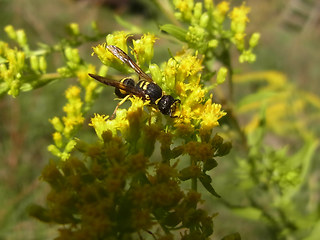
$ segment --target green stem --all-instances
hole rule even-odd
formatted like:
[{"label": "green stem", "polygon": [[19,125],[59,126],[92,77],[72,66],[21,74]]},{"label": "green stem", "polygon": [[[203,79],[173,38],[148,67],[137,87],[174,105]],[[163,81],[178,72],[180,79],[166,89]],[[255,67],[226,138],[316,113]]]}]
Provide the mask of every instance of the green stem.
[{"label": "green stem", "polygon": [[[197,192],[197,178],[192,178],[191,181],[191,189]],[[194,166],[195,164],[195,162],[191,157],[190,162],[190,166]]]}]

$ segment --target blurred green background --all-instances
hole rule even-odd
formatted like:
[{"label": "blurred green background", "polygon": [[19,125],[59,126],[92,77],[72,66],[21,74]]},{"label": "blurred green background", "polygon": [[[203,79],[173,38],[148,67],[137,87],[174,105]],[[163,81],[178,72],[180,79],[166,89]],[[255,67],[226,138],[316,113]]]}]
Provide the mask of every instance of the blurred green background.
[{"label": "blurred green background", "polygon": [[[65,87],[70,84],[71,80],[55,82],[37,90],[22,94],[15,99],[9,96],[4,96],[0,100],[0,239],[25,239],[52,239],[55,235],[55,227],[38,222],[27,215],[26,208],[31,202],[43,203],[48,189],[38,178],[43,167],[51,157],[46,148],[51,142],[52,127],[48,120],[56,115],[62,114]],[[297,84],[299,88],[312,92],[318,96],[320,92],[320,63],[320,5],[318,0],[277,0],[263,1],[247,0],[247,5],[251,7],[250,20],[248,27],[249,33],[259,31],[262,36],[259,46],[256,48],[257,60],[254,64],[238,64],[234,60],[235,72],[242,73],[253,71],[276,70],[285,73],[289,80]],[[114,20],[114,13],[119,14],[128,21],[151,31],[158,32],[158,24],[163,24],[165,20],[151,0],[57,0],[53,1],[43,0],[0,0],[0,39],[8,40],[3,30],[6,25],[11,24],[17,29],[22,28],[26,31],[30,45],[36,47],[36,43],[43,42],[49,44],[53,44],[59,41],[60,37],[65,37],[67,23],[74,22],[78,23],[82,31],[88,31],[93,20],[97,21],[99,28],[106,33],[122,29]],[[216,228],[217,235],[229,228],[242,234],[243,239],[254,239],[254,236],[267,236],[259,239],[269,239],[265,229],[257,224],[238,221],[230,216],[223,208],[219,210],[220,215],[216,220]],[[110,113],[115,106],[105,104],[114,98],[111,90],[106,90],[99,99],[92,112],[105,113]],[[91,46],[97,43],[81,45],[80,51],[81,57],[93,63],[98,63],[97,57],[91,57]],[[155,55],[160,59],[163,51],[167,50],[169,42],[158,40]],[[48,63],[48,73],[51,69],[56,69],[59,64],[59,58],[52,57]],[[238,5],[240,1],[230,1]],[[217,212],[217,207],[211,207]]]}]

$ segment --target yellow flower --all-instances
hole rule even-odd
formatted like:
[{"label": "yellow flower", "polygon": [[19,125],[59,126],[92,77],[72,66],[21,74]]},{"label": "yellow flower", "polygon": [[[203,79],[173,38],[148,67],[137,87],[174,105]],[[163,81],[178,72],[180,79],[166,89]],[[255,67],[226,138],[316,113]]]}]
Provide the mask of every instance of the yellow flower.
[{"label": "yellow flower", "polygon": [[156,37],[152,34],[151,34],[147,33],[149,34],[144,34],[140,39],[134,40],[133,41],[133,45],[134,51],[132,51],[132,54],[135,55],[137,61],[140,66],[143,66],[144,63],[150,64],[151,60],[152,59],[154,54],[154,50],[153,46],[156,40]]},{"label": "yellow flower", "polygon": [[94,114],[94,116],[95,117],[91,118],[91,123],[90,121],[89,126],[92,126],[94,128],[97,135],[101,140],[102,138],[102,133],[109,129],[108,128],[106,124],[106,122],[109,117],[104,115]]},{"label": "yellow flower", "polygon": [[232,21],[231,24],[231,30],[232,30],[237,33],[242,33],[244,32],[246,27],[246,23],[249,22],[249,18],[247,16],[251,9],[250,8],[245,6],[245,4],[243,4],[239,7],[235,7],[232,11],[229,16]]},{"label": "yellow flower", "polygon": [[78,98],[80,95],[80,91],[81,91],[79,87],[75,86],[72,86],[70,87],[66,90],[65,95],[67,99],[71,99]]},{"label": "yellow flower", "polygon": [[64,126],[60,119],[61,118],[55,117],[49,120],[50,122],[53,126],[56,131],[61,132],[63,131]]},{"label": "yellow flower", "polygon": [[114,61],[115,57],[108,51],[106,47],[106,43],[102,44],[100,44],[95,47],[93,47],[93,51],[98,57],[102,63],[108,66],[110,66],[113,61]]},{"label": "yellow flower", "polygon": [[226,15],[230,8],[229,5],[231,3],[223,1],[222,0],[213,10],[213,14],[214,18],[217,23],[222,24],[224,22],[225,18]]},{"label": "yellow flower", "polygon": [[194,1],[192,0],[174,0],[173,3],[175,7],[175,8],[179,10],[183,19],[188,20],[190,20],[192,17],[192,12],[194,8]]},{"label": "yellow flower", "polygon": [[221,106],[220,104],[212,103],[212,95],[211,95],[204,105],[202,114],[201,119],[202,117],[201,128],[203,130],[210,130],[211,132],[211,129],[219,125],[218,120],[222,117],[226,115],[226,112],[225,112],[221,110]]},{"label": "yellow flower", "polygon": [[180,60],[179,62],[177,76],[177,81],[181,81],[184,82],[188,79],[189,82],[193,82],[197,84],[198,84],[198,78],[191,78],[197,75],[203,68],[202,63],[202,59],[200,59],[197,57],[197,53],[195,56],[188,54],[187,54],[178,59]]},{"label": "yellow flower", "polygon": [[221,15],[224,15],[229,11],[230,7],[230,3],[225,1],[223,1],[216,5],[218,11],[219,11]]},{"label": "yellow flower", "polygon": [[60,132],[54,132],[53,135],[53,139],[56,146],[60,148],[61,147],[63,143],[62,140],[62,136]]},{"label": "yellow flower", "polygon": [[118,32],[113,32],[113,34],[109,34],[107,35],[106,40],[107,45],[114,45],[118,47],[124,51],[126,52],[128,51],[127,44],[127,39],[130,35],[126,32],[122,31],[116,31]]},{"label": "yellow flower", "polygon": [[249,17],[248,19],[247,15],[250,11],[251,10],[250,7],[246,7],[245,4],[243,4],[239,7],[235,7],[230,14],[230,18],[234,21],[241,22],[249,22]]}]

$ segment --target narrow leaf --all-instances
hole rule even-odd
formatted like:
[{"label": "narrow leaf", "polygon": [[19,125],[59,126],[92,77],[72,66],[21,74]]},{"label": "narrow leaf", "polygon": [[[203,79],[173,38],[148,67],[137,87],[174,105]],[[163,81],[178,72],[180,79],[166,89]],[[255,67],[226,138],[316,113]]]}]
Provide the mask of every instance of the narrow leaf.
[{"label": "narrow leaf", "polygon": [[222,197],[218,194],[217,193],[214,189],[211,184],[212,180],[210,176],[203,173],[199,178],[200,181],[207,191],[211,193],[214,196],[219,198]]},{"label": "narrow leaf", "polygon": [[165,32],[172,36],[181,41],[186,42],[186,37],[187,31],[184,29],[171,24],[166,24],[161,26],[160,25],[160,29]]}]

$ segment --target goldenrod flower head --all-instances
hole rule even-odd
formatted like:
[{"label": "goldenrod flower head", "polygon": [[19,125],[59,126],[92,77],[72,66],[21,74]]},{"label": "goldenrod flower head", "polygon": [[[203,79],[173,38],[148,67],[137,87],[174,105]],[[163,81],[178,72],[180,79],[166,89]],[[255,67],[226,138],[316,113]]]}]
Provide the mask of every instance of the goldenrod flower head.
[{"label": "goldenrod flower head", "polygon": [[107,35],[106,40],[107,45],[114,45],[118,47],[124,51],[126,52],[128,51],[127,44],[127,39],[130,35],[127,32],[123,31],[117,31]]},{"label": "goldenrod flower head", "polygon": [[207,10],[211,10],[214,6],[214,4],[212,0],[204,0],[204,5]]},{"label": "goldenrod flower head", "polygon": [[68,103],[63,107],[63,111],[66,112],[68,117],[76,116],[80,114],[81,114],[81,109],[83,104],[80,99],[74,99],[73,101]]},{"label": "goldenrod flower head", "polygon": [[96,81],[92,81],[92,77],[91,79],[88,75],[88,71],[89,73],[93,73],[96,72],[95,67],[94,65],[88,64],[89,65],[85,67],[87,68],[80,68],[76,73],[76,75],[81,86],[83,86],[85,89],[91,82],[97,83]]},{"label": "goldenrod flower head", "polygon": [[70,23],[68,26],[69,29],[73,35],[78,35],[80,34],[79,25],[80,24],[74,23]]},{"label": "goldenrod flower head", "polygon": [[176,79],[177,81],[193,83],[194,84],[198,84],[199,82],[198,75],[202,70],[203,69],[202,62],[203,58],[198,58],[197,53],[195,54],[197,55],[184,54],[183,56],[177,57],[178,62],[178,66]]},{"label": "goldenrod flower head", "polygon": [[131,103],[132,103],[128,110],[128,114],[133,114],[138,113],[139,115],[145,105],[151,104],[147,101],[145,101],[138,97],[132,96],[130,99]]},{"label": "goldenrod flower head", "polygon": [[60,118],[56,117],[54,117],[48,121],[53,125],[53,126],[56,131],[61,132],[62,132],[64,127],[62,122],[61,122]]},{"label": "goldenrod flower head", "polygon": [[81,116],[69,116],[65,117],[65,115],[62,119],[64,124],[64,128],[63,132],[66,137],[69,138],[72,132],[76,127],[80,125],[84,122],[84,118]]},{"label": "goldenrod flower head", "polygon": [[207,40],[208,33],[205,28],[198,26],[200,25],[192,26],[193,25],[189,26],[188,31],[186,35],[186,39],[191,46],[195,49],[197,49],[202,52],[203,51],[207,48],[207,43],[208,45],[206,38]]},{"label": "goldenrod flower head", "polygon": [[4,30],[7,34],[9,37],[9,38],[13,39],[13,40],[17,38],[16,32],[13,26],[12,25],[9,25],[5,26]]},{"label": "goldenrod flower head", "polygon": [[79,54],[79,50],[76,48],[66,47],[64,51],[66,57],[68,61],[68,66],[71,68],[76,68],[81,61],[80,55]]},{"label": "goldenrod flower head", "polygon": [[[246,35],[246,34],[242,32],[239,32],[235,33],[235,34],[232,39],[233,43],[236,45],[237,49],[241,51],[241,50],[243,51],[245,47],[245,43],[244,39]],[[242,53],[243,55],[243,52]]]},{"label": "goldenrod flower head", "polygon": [[13,97],[17,96],[20,92],[20,88],[22,84],[21,78],[22,74],[21,73],[23,70],[25,66],[25,53],[16,49],[13,49],[9,48],[7,44],[0,44],[1,51],[4,57],[7,61],[8,63],[3,64],[5,63],[0,64],[0,79],[4,79],[5,83],[4,87],[6,86],[9,95],[12,95]]},{"label": "goldenrod flower head", "polygon": [[66,90],[65,94],[66,98],[71,100],[72,99],[78,98],[80,96],[80,92],[81,92],[80,88],[76,86],[72,86]]},{"label": "goldenrod flower head", "polygon": [[[211,96],[205,103],[205,95],[207,94],[207,90],[200,84],[202,65],[202,59],[199,59],[196,54],[195,56],[185,53],[180,56],[176,56],[174,59],[170,59],[167,64],[165,70],[165,76],[170,74],[170,78],[174,78],[176,82],[175,87],[175,91],[181,100],[182,103],[180,108],[179,115],[184,117],[176,120],[175,126],[180,134],[184,135],[189,133],[200,127],[204,131],[210,131],[218,125],[218,120],[227,113],[221,111],[221,105],[212,103]],[[224,68],[219,70],[219,82],[223,82],[228,71]]]},{"label": "goldenrod flower head", "polygon": [[95,117],[91,118],[91,123],[90,121],[89,126],[92,126],[94,129],[97,135],[101,140],[102,138],[102,133],[110,129],[108,127],[106,123],[106,122],[109,117],[109,116],[102,115],[98,114],[94,114],[94,116]]},{"label": "goldenrod flower head", "polygon": [[126,129],[122,129],[122,133],[125,137],[127,141],[131,141],[135,142],[137,138],[139,138],[141,133],[140,128],[141,130],[142,124],[145,120],[147,116],[147,114],[143,109],[144,106],[149,104],[149,101],[144,101],[140,98],[133,96],[130,100],[132,104],[131,105],[128,110],[126,118],[127,118],[129,122],[129,127]]},{"label": "goldenrod flower head", "polygon": [[252,34],[250,38],[249,43],[250,48],[254,48],[258,43],[260,39],[260,33],[255,32],[255,33]]},{"label": "goldenrod flower head", "polygon": [[56,146],[60,148],[60,146],[61,148],[63,143],[62,140],[62,136],[60,132],[54,132],[53,135],[53,139]]},{"label": "goldenrod flower head", "polygon": [[[172,89],[175,89],[177,94],[180,96],[186,95],[186,90],[191,90],[194,86],[198,85],[199,81],[200,81],[199,74],[203,67],[202,64],[202,59],[197,58],[197,54],[194,56],[188,53],[184,53],[169,59],[165,65],[163,70],[164,76],[162,86],[165,91],[172,91]],[[187,83],[189,83],[190,88],[188,88]]]},{"label": "goldenrod flower head", "polygon": [[164,76],[164,78],[162,78],[162,86],[164,90],[166,90],[173,89],[173,88],[176,83],[176,77],[178,65],[178,63],[175,59],[171,58],[165,63],[165,64],[163,72]]},{"label": "goldenrod flower head", "polygon": [[211,95],[204,105],[202,114],[201,119],[201,126],[200,131],[211,131],[215,127],[219,125],[219,124],[218,120],[222,117],[226,115],[226,112],[225,112],[221,110],[221,106],[220,104],[212,103],[212,95]]},{"label": "goldenrod flower head", "polygon": [[91,103],[94,99],[95,90],[96,90],[98,86],[98,82],[93,80],[92,78],[88,76],[88,71],[89,73],[93,73],[95,72],[95,68],[94,66],[89,64],[86,68],[82,68],[80,69],[76,72],[78,80],[80,84],[84,89],[85,91],[84,102],[87,103]]},{"label": "goldenrod flower head", "polygon": [[149,34],[144,34],[140,39],[134,40],[133,41],[133,51],[131,52],[135,57],[139,65],[142,66],[146,63],[146,64],[150,64],[152,57],[153,59],[154,51],[154,47],[153,47],[156,40],[156,39],[155,35],[151,34],[147,33]]},{"label": "goldenrod flower head", "polygon": [[179,10],[179,14],[176,14],[176,17],[185,20],[191,20],[192,16],[192,14],[194,7],[194,1],[192,0],[173,0],[173,5],[174,3],[175,8]]},{"label": "goldenrod flower head", "polygon": [[222,24],[224,22],[226,15],[230,8],[230,3],[225,1],[222,1],[214,8],[213,13],[214,18],[217,23]]},{"label": "goldenrod flower head", "polygon": [[242,33],[244,32],[246,27],[246,23],[249,22],[249,17],[248,19],[247,15],[250,11],[251,10],[250,7],[245,6],[245,3],[238,7],[233,8],[233,9],[229,16],[232,21],[231,24],[231,30],[237,33]]},{"label": "goldenrod flower head", "polygon": [[223,15],[224,15],[229,11],[230,7],[230,2],[223,1],[221,2],[220,3],[216,5],[217,10]]},{"label": "goldenrod flower head", "polygon": [[108,45],[114,45],[118,47],[124,51],[124,52],[128,52],[127,41],[128,35],[129,37],[128,33],[122,31],[120,32],[116,32],[112,34],[107,35],[106,39],[106,43],[100,44],[93,48],[94,53],[96,54],[101,61],[101,62],[107,66],[111,66],[121,71],[122,70],[128,70],[125,65],[110,52],[106,47]]},{"label": "goldenrod flower head", "polygon": [[65,95],[68,101],[68,103],[63,107],[63,111],[66,112],[66,116],[62,117],[63,125],[64,126],[61,126],[60,119],[56,118],[55,118],[51,121],[55,128],[56,128],[55,124],[61,130],[57,130],[63,133],[67,138],[70,137],[73,130],[84,122],[84,118],[82,115],[82,110],[83,102],[81,101],[80,94],[81,91],[79,87],[75,86],[71,86],[66,90]]}]

